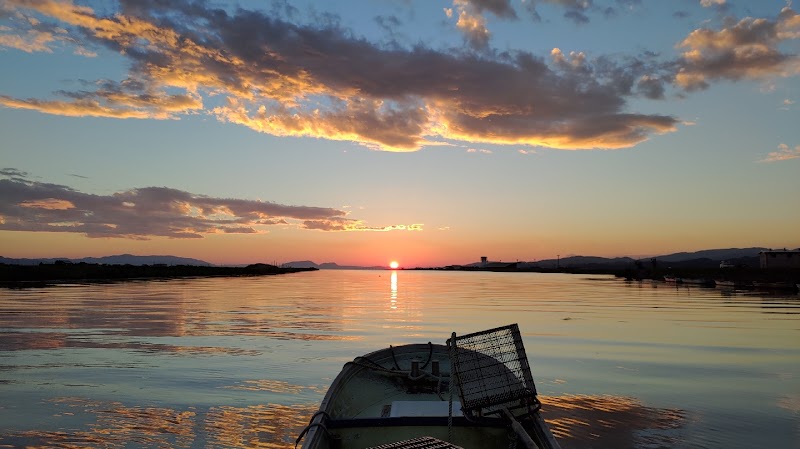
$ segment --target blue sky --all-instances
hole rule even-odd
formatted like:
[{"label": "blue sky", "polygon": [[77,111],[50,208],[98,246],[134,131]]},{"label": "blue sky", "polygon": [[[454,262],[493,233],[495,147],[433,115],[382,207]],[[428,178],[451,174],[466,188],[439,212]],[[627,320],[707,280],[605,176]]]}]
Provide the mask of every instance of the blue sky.
[{"label": "blue sky", "polygon": [[800,133],[798,126],[800,19],[790,1],[511,0],[292,2],[170,2],[167,7],[151,1],[80,2],[8,0],[0,8],[0,113],[0,244],[6,257],[96,256],[119,252],[192,256],[218,263],[301,260],[367,264],[439,265],[474,261],[484,254],[494,260],[533,260],[563,255],[648,255],[720,247],[799,247]]}]

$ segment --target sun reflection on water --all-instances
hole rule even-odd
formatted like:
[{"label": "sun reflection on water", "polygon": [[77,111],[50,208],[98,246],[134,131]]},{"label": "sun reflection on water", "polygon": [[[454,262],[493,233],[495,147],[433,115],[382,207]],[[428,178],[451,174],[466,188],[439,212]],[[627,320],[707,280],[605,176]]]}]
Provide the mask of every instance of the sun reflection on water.
[{"label": "sun reflection on water", "polygon": [[396,271],[392,271],[390,278],[390,303],[391,303],[390,307],[393,309],[397,309],[398,289],[398,276]]}]

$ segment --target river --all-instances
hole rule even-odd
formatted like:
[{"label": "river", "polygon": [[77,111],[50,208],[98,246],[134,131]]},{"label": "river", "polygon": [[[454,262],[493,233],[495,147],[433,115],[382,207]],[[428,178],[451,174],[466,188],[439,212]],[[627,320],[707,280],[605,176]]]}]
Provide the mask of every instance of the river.
[{"label": "river", "polygon": [[0,290],[0,448],[290,448],[342,365],[356,356],[392,345],[414,342],[444,343],[452,331],[461,334],[518,322],[543,406],[543,414],[564,449],[615,448],[783,448],[800,449],[800,296],[678,286],[655,282],[628,282],[608,276],[524,273],[331,270],[266,277],[190,279],[59,286],[19,290]]}]

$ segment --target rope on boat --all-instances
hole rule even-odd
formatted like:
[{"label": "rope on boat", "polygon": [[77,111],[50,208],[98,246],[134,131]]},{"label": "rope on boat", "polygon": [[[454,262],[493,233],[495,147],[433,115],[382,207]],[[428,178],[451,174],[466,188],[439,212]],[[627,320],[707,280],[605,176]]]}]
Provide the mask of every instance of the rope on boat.
[{"label": "rope on boat", "polygon": [[320,423],[315,423],[309,425],[305,428],[303,430],[296,440],[295,445],[295,449],[297,448],[300,442],[309,430],[315,427],[318,427],[322,429],[327,437],[331,440],[335,439],[337,437],[331,433],[324,424]]},{"label": "rope on boat", "polygon": [[[427,361],[419,368],[424,370],[431,361],[433,353],[433,344],[429,340],[428,344],[429,348],[429,352]],[[392,345],[390,345],[389,348],[392,358],[394,364],[394,368],[398,371],[402,371],[397,361],[395,354],[394,349]]]},{"label": "rope on boat", "polygon": [[[384,367],[378,363],[366,357],[360,356],[355,358],[352,362],[347,362],[350,363],[354,363],[354,362],[363,360],[369,362],[371,365],[377,369],[391,372],[395,371],[392,369],[388,369]],[[359,365],[362,366],[364,365]]]},{"label": "rope on boat", "polygon": [[399,371],[400,369],[399,365],[397,362],[392,344],[389,347],[392,358],[394,365],[395,369]]},{"label": "rope on boat", "polygon": [[373,370],[382,372],[390,374],[394,374],[398,375],[403,374],[410,374],[410,371],[400,371],[386,368],[376,363],[371,361],[374,364],[367,364],[360,361],[363,360],[370,360],[359,357],[352,361],[345,363],[345,366],[350,364],[358,366],[369,370]]},{"label": "rope on boat", "polygon": [[310,417],[312,418],[308,420],[308,424],[303,430],[294,442],[295,449],[297,449],[297,446],[303,438],[308,432],[313,427],[321,427],[325,431],[325,435],[329,438],[333,437],[326,426],[321,422],[314,424],[314,420],[317,416],[322,415],[323,421],[327,419],[331,419],[331,415],[327,412],[323,410],[319,410]]},{"label": "rope on boat", "polygon": [[330,432],[324,424],[323,422],[317,423],[313,423],[314,419],[319,415],[323,415],[323,419],[330,419],[330,415],[326,412],[321,410],[313,414],[310,419],[308,424],[301,432],[297,438],[295,444],[295,449],[303,438],[312,428],[317,427],[321,428],[329,439],[334,439],[336,436],[330,433]]},{"label": "rope on boat", "polygon": [[421,369],[425,369],[432,359],[433,350],[433,346],[432,342],[429,341],[428,343],[429,347],[429,353],[427,361],[419,368]]},{"label": "rope on boat", "polygon": [[392,369],[385,368],[379,365],[375,364],[372,365],[364,363],[360,361],[361,357],[347,363],[344,365],[354,365],[365,369],[379,371],[387,374],[407,376],[410,380],[415,381],[422,379],[426,377],[430,377],[437,380],[437,394],[440,399],[444,400],[441,396],[440,392],[441,388],[441,383],[444,378],[449,376],[442,374],[436,376],[431,373],[423,371],[421,371],[419,376],[413,376],[410,370],[406,371],[404,370],[400,371]]},{"label": "rope on boat", "polygon": [[508,449],[516,449],[517,445],[518,437],[515,432],[511,431],[510,431],[508,435],[509,443]]},{"label": "rope on boat", "polygon": [[[420,371],[420,374],[416,376],[413,375],[411,370],[403,370],[399,368],[392,346],[390,348],[395,368],[389,369],[370,359],[365,357],[357,357],[352,361],[345,363],[345,365],[352,364],[363,368],[382,372],[390,374],[402,375],[406,375],[410,380],[414,381],[422,379],[426,377],[430,377],[437,380],[439,384],[445,376],[443,373],[438,376],[425,371]],[[420,369],[425,369],[432,359],[433,347],[431,342],[429,342],[429,355],[428,359]]]}]

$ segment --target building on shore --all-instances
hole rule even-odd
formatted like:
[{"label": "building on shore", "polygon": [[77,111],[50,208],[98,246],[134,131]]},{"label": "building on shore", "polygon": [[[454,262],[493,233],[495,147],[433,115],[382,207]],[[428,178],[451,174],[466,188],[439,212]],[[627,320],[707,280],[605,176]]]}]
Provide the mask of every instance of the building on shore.
[{"label": "building on shore", "polygon": [[472,267],[484,270],[490,271],[494,271],[515,270],[519,267],[517,262],[510,263],[508,262],[494,261],[489,261],[487,256],[482,256],[479,264],[471,264]]},{"label": "building on shore", "polygon": [[760,269],[800,269],[800,249],[792,250],[782,249],[784,250],[767,250],[759,253],[760,265]]}]

